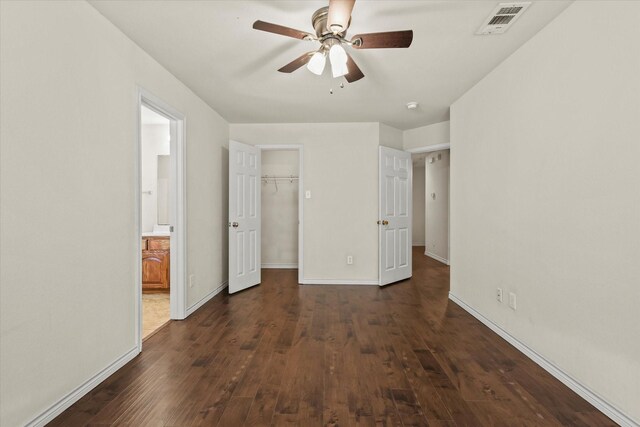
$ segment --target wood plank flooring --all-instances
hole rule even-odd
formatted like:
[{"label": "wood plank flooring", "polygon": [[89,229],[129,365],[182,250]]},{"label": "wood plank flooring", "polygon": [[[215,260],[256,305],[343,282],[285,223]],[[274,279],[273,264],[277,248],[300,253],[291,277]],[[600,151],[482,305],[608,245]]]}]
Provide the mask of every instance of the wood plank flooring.
[{"label": "wood plank flooring", "polygon": [[383,288],[371,286],[298,286],[296,270],[263,270],[263,284],[233,296],[218,295],[185,321],[169,323],[143,343],[143,353],[54,420],[51,426],[278,426],[282,425],[313,426],[613,426],[617,425],[448,299],[449,267],[422,255],[425,248],[414,248],[414,278]]}]

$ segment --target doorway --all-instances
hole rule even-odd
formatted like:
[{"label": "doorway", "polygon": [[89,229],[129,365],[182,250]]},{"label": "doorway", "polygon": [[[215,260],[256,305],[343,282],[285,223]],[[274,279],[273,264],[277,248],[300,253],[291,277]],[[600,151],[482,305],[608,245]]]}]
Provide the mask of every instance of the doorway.
[{"label": "doorway", "polygon": [[450,251],[449,242],[449,199],[450,153],[449,144],[439,144],[441,145],[415,149],[411,150],[414,173],[413,190],[414,205],[413,234],[414,246],[423,247],[424,255],[443,263],[449,265],[449,255]]},{"label": "doorway", "polygon": [[449,166],[450,153],[447,149],[428,153],[425,162],[425,255],[445,264],[449,265],[449,177],[450,173]]},{"label": "doorway", "polygon": [[263,150],[261,157],[262,168],[261,181],[261,210],[262,214],[261,265],[262,269],[298,269],[299,181],[299,155],[297,150]]},{"label": "doorway", "polygon": [[141,237],[142,250],[141,252],[142,266],[142,339],[146,338],[170,320],[170,252],[171,244],[169,212],[170,208],[169,192],[170,176],[170,120],[162,115],[143,105],[141,109]]},{"label": "doorway", "polygon": [[184,116],[158,98],[139,88],[138,117],[138,169],[136,191],[138,211],[137,216],[137,241],[139,249],[136,255],[138,269],[136,286],[138,298],[136,306],[138,317],[136,333],[140,351],[143,339],[149,337],[171,319],[183,319],[185,315],[185,268],[186,262],[185,239]]},{"label": "doorway", "polygon": [[426,205],[426,188],[425,165],[426,153],[419,153],[417,154],[412,154],[413,172],[413,180],[412,184],[413,202],[412,233],[412,243],[414,247],[425,247],[425,237],[426,215],[425,211]]},{"label": "doorway", "polygon": [[[285,268],[298,270],[298,283],[302,283],[303,273],[303,198],[303,145],[257,145],[261,152],[262,197],[267,199],[261,202],[263,210],[262,217],[261,268]],[[274,236],[273,227],[281,232],[281,236]]]},{"label": "doorway", "polygon": [[275,268],[298,269],[298,282],[301,282],[303,275],[303,147],[299,145],[263,145],[253,146],[230,140],[229,201],[229,293],[235,293],[261,283],[262,268]]}]

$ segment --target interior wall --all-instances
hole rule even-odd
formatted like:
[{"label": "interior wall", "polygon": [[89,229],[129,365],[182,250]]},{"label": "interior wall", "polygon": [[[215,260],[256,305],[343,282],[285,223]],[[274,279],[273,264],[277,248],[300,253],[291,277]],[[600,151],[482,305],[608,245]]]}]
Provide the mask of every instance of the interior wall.
[{"label": "interior wall", "polygon": [[402,135],[403,141],[403,149],[408,150],[435,145],[445,144],[450,142],[450,121],[446,121],[403,131]]},{"label": "interior wall", "polygon": [[[144,124],[141,129],[142,148],[141,157],[141,203],[142,207],[141,214],[142,218],[141,227],[141,232],[151,232],[158,219],[158,155],[170,155],[170,127],[168,123],[166,125],[158,124]],[[149,194],[145,192],[152,192]]]},{"label": "interior wall", "polygon": [[1,2],[0,7],[0,206],[0,324],[0,391],[2,398],[0,426],[24,425],[122,356],[135,350],[136,297],[140,282],[136,274],[138,236],[136,226],[137,84],[159,97],[186,116],[187,153],[188,271],[198,276],[194,287],[186,290],[190,305],[199,300],[226,281],[227,191],[228,125],[220,116],[85,2],[47,1]]},{"label": "interior wall", "polygon": [[[557,367],[640,424],[640,323],[637,310],[640,299],[640,166],[640,116],[640,2],[609,1],[605,2],[576,2],[451,106],[451,267],[451,292]],[[517,311],[495,299],[497,286],[517,295]],[[607,31],[593,31],[606,25]]]},{"label": "interior wall", "polygon": [[[291,124],[230,124],[230,139],[253,145],[268,144],[303,144],[303,162],[304,191],[311,191],[311,199],[303,199],[304,209],[304,277],[308,280],[350,280],[378,283],[378,231],[376,222],[378,214],[378,159],[379,123],[328,123],[306,124],[295,123]],[[346,259],[348,255],[353,256],[353,265],[347,265]]]},{"label": "interior wall", "polygon": [[446,263],[449,258],[449,192],[450,170],[450,161],[449,150],[443,150],[429,153],[425,159],[426,183],[426,200],[425,229],[426,233],[425,250],[425,254]]},{"label": "interior wall", "polygon": [[[261,252],[262,262],[262,268],[287,268],[298,267],[298,205],[299,181],[279,180],[276,187],[273,180],[262,181],[261,205],[262,221]],[[264,150],[261,157],[262,161],[262,176],[299,176],[299,151],[271,150]]]},{"label": "interior wall", "polygon": [[412,198],[413,202],[412,225],[412,238],[413,246],[424,246],[425,242],[425,190],[425,168],[422,162],[419,165],[413,164],[413,193]]},{"label": "interior wall", "polygon": [[379,145],[397,149],[402,150],[403,148],[403,131],[392,127],[382,123],[378,123],[379,131]]}]

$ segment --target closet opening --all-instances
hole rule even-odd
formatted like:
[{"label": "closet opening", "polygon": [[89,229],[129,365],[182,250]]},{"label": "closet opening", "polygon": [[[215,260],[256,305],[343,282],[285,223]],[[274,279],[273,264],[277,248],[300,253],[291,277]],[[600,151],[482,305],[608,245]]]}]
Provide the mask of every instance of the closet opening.
[{"label": "closet opening", "polygon": [[302,180],[301,176],[302,168],[302,147],[292,146],[260,146],[261,152],[261,269],[298,269],[298,283],[302,276]]}]

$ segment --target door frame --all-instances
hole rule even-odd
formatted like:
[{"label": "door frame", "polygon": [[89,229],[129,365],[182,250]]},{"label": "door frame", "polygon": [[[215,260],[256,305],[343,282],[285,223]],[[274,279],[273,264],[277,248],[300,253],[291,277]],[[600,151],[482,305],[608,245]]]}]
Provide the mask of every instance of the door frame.
[{"label": "door frame", "polygon": [[135,307],[137,320],[135,334],[139,352],[142,348],[142,275],[141,238],[142,234],[141,183],[142,135],[141,112],[142,106],[148,108],[170,120],[171,125],[170,154],[170,170],[171,190],[175,200],[170,200],[174,230],[170,234],[170,319],[179,320],[186,318],[186,268],[187,262],[186,205],[186,119],[184,115],[156,96],[142,87],[138,86],[137,91],[136,131],[137,135],[137,146],[135,164],[135,193],[136,265],[136,303]]},{"label": "door frame", "polygon": [[255,146],[264,151],[298,151],[299,155],[298,203],[298,219],[299,223],[298,228],[298,284],[303,284],[304,270],[303,266],[304,262],[304,197],[303,170],[304,146],[300,144],[262,144]]},{"label": "door frame", "polygon": [[442,144],[437,144],[433,145],[420,147],[404,150],[412,154],[426,153],[430,152],[439,151],[443,150],[450,149],[450,143],[440,143]]}]

